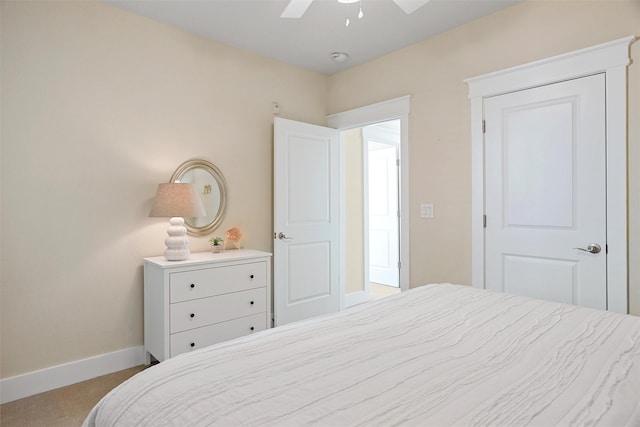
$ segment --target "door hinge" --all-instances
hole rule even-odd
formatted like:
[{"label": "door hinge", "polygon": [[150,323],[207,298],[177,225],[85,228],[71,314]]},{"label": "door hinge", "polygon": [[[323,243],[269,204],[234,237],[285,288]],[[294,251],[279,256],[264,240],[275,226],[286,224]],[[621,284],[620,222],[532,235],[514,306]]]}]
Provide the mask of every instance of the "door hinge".
[{"label": "door hinge", "polygon": [[608,244],[605,244],[605,253],[608,254]]},{"label": "door hinge", "polygon": [[396,166],[399,167],[400,165],[400,159],[396,159]]},{"label": "door hinge", "polygon": [[483,215],[483,228],[486,228],[487,224],[487,216],[485,215]]},{"label": "door hinge", "polygon": [[397,266],[398,269],[401,269],[401,263],[402,262],[398,261]]},{"label": "door hinge", "polygon": [[483,134],[486,133],[486,122],[483,118],[482,123],[482,132]]}]

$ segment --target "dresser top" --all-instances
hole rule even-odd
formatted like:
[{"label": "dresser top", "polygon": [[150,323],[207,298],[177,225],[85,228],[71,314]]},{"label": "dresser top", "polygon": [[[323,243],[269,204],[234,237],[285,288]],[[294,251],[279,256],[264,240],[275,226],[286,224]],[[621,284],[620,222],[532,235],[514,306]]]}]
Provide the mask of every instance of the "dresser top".
[{"label": "dresser top", "polygon": [[150,257],[144,258],[144,262],[151,263],[163,268],[167,268],[210,263],[231,261],[258,258],[271,257],[271,253],[254,250],[242,249],[233,249],[218,253],[213,253],[209,251],[192,253],[186,260],[178,261],[169,261],[163,256]]}]

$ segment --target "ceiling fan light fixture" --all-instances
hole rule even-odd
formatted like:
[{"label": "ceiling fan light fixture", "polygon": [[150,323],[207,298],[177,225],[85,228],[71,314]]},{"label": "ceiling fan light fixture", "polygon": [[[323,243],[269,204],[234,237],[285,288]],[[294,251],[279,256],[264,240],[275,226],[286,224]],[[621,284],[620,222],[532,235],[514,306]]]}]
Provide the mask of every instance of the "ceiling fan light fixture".
[{"label": "ceiling fan light fixture", "polygon": [[340,3],[347,4],[355,3],[361,0],[336,0]]},{"label": "ceiling fan light fixture", "polygon": [[331,55],[332,60],[337,63],[343,63],[347,61],[349,57],[348,53],[342,52],[332,52]]}]

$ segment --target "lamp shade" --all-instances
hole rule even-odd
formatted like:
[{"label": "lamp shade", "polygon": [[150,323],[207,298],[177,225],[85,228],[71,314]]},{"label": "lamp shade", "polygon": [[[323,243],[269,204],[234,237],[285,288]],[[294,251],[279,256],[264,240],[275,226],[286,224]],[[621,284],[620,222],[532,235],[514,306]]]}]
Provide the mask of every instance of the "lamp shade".
[{"label": "lamp shade", "polygon": [[198,217],[206,215],[205,210],[200,197],[194,185],[190,183],[163,183],[158,185],[153,205],[149,215],[151,217]]}]

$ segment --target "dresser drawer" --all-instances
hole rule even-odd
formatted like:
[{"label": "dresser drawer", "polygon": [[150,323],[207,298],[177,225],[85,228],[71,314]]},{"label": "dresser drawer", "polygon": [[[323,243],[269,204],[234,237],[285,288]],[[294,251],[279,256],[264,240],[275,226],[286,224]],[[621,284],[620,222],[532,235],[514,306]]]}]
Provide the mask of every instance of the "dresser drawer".
[{"label": "dresser drawer", "polygon": [[255,332],[266,329],[266,317],[264,313],[241,318],[183,332],[172,334],[170,340],[170,357],[220,342],[239,337]]},{"label": "dresser drawer", "polygon": [[177,303],[170,305],[170,333],[174,333],[196,328],[237,318],[266,312],[266,288],[258,288],[245,291],[237,292],[211,297]]},{"label": "dresser drawer", "polygon": [[170,275],[170,302],[173,303],[195,299],[266,286],[267,282],[267,262],[255,262],[245,264],[172,273]]}]

